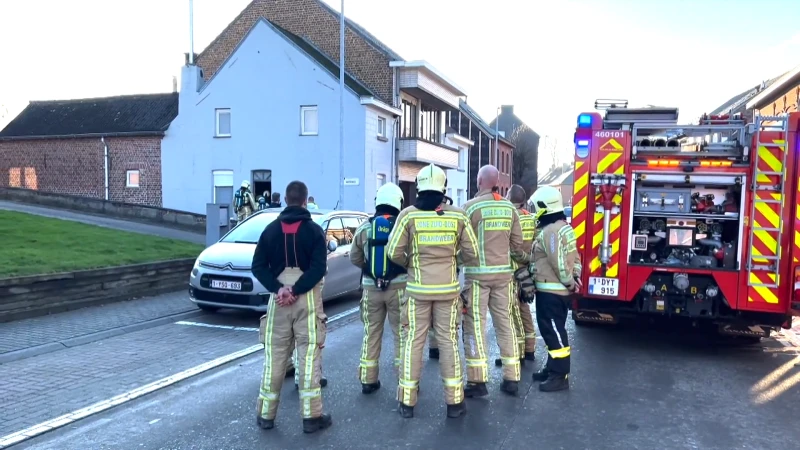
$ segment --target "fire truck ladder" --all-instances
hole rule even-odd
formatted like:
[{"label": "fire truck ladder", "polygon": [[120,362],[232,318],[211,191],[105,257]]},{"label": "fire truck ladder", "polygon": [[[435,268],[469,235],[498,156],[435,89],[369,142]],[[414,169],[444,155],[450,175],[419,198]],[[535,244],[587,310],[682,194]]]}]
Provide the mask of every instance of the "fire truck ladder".
[{"label": "fire truck ladder", "polygon": [[[772,228],[770,222],[769,227],[755,226],[750,226],[748,241],[749,247],[747,268],[748,276],[748,286],[753,287],[778,288],[779,282],[779,274],[784,221],[782,208],[784,199],[784,187],[787,168],[786,163],[788,152],[788,116],[764,116],[756,118],[755,127],[755,142],[754,169],[752,183],[753,200],[750,210],[749,218],[751,225],[755,225],[754,218],[759,205],[763,205],[770,209],[772,204],[778,204],[779,211],[777,228]],[[754,245],[757,234],[762,233],[777,233],[776,255],[753,255]],[[762,160],[760,148],[768,149],[775,148],[781,149],[781,156],[780,160],[782,169],[780,172],[759,170],[759,164]],[[767,131],[777,131],[782,132],[783,140],[780,144],[769,142],[761,142],[760,137],[761,133]],[[781,192],[781,200],[759,198],[759,191]],[[759,283],[757,278],[750,276],[753,271],[767,272],[772,276],[768,279],[761,279]],[[765,183],[764,179],[771,180]]]}]

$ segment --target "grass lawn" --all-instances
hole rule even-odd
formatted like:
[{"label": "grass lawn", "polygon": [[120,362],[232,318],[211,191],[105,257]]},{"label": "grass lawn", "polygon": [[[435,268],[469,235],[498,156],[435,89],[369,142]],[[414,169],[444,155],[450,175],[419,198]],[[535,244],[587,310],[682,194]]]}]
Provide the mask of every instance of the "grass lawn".
[{"label": "grass lawn", "polygon": [[183,258],[196,257],[203,250],[203,246],[187,242],[100,227],[67,220],[62,220],[15,212],[0,210],[0,278],[80,270]]}]

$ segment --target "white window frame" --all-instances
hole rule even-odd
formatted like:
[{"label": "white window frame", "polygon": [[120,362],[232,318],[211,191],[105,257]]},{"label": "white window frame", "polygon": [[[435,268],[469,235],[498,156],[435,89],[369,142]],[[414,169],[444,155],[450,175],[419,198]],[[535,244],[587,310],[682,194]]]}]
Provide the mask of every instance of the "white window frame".
[{"label": "white window frame", "polygon": [[[216,108],[215,111],[215,137],[231,137],[232,123],[232,116],[230,108]],[[226,112],[229,116],[229,127],[231,130],[226,134],[220,133],[220,114],[226,114]]]},{"label": "white window frame", "polygon": [[[127,170],[126,173],[126,187],[129,188],[139,188],[141,183],[141,175],[140,170]],[[131,183],[131,175],[135,173],[137,176],[138,180],[136,184]]]},{"label": "white window frame", "polygon": [[386,175],[382,173],[378,173],[376,176],[376,189],[386,184]]},{"label": "white window frame", "polygon": [[464,147],[458,146],[458,171],[462,171],[466,170],[466,150]]},{"label": "white window frame", "polygon": [[[300,106],[300,123],[301,135],[306,136],[317,136],[319,131],[319,115],[318,106],[314,105],[310,105],[306,106]],[[311,131],[307,131],[305,128],[305,113],[311,111],[316,112],[317,116],[317,130]]]},{"label": "white window frame", "polygon": [[378,115],[377,122],[377,136],[380,137],[386,138],[386,128],[387,122],[386,118],[379,116]]},{"label": "white window frame", "polygon": [[[217,204],[216,193],[216,187],[227,187],[234,188],[233,179],[233,170],[223,169],[218,169],[216,170],[212,170],[212,202]],[[218,179],[219,180],[223,178],[228,178],[231,180],[229,182],[222,184],[217,184]]]}]

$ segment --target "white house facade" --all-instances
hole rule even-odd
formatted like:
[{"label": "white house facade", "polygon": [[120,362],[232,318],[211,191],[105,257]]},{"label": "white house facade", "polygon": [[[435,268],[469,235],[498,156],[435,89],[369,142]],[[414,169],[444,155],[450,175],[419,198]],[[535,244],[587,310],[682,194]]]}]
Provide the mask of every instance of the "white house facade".
[{"label": "white house facade", "polygon": [[[339,67],[307,41],[261,18],[253,27],[212,78],[204,83],[198,65],[183,66],[178,116],[172,123],[162,143],[163,207],[204,214],[206,203],[227,203],[243,180],[250,181],[254,194],[260,195],[265,191],[283,193],[287,184],[295,179],[305,182],[317,205],[324,209],[352,209],[370,212],[374,209],[374,194],[379,184],[396,179],[397,163],[392,145],[395,140],[395,122],[401,111],[377,99],[371,91],[349,75],[345,76],[344,115],[344,177],[340,176],[339,130],[340,125]],[[344,180],[344,204],[339,204],[339,187]]]}]

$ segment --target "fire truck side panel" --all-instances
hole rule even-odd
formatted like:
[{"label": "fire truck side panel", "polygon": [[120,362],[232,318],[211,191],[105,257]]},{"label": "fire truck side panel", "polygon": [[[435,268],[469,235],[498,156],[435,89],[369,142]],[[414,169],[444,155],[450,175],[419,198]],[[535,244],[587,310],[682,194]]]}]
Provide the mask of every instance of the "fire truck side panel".
[{"label": "fire truck side panel", "polygon": [[[614,194],[613,203],[616,207],[610,215],[609,242],[611,246],[610,259],[605,269],[601,265],[600,254],[603,237],[603,213],[596,207],[602,203],[602,196],[595,191],[595,187],[590,185],[589,190],[590,204],[588,208],[585,246],[587,246],[585,267],[590,277],[596,277],[616,279],[618,288],[617,295],[592,295],[587,288],[586,296],[608,300],[627,300],[625,289],[627,270],[627,253],[628,215],[624,213],[629,207],[629,192],[624,188],[621,194]],[[608,174],[626,176],[626,184],[630,185],[629,165],[631,148],[630,135],[629,131],[611,130],[594,130],[591,145],[589,174]],[[589,279],[585,285],[589,287]]]},{"label": "fire truck side panel", "polygon": [[[791,279],[790,274],[792,241],[791,220],[786,220],[781,224],[781,217],[792,218],[797,202],[785,193],[795,191],[791,186],[780,191],[766,189],[748,190],[747,209],[744,218],[743,237],[743,265],[745,270],[740,271],[739,283],[740,288],[736,309],[747,311],[785,313],[788,309]],[[751,149],[758,152],[757,164],[748,181],[748,187],[752,185],[753,176],[757,188],[766,188],[770,186],[793,185],[795,161],[794,152],[790,151],[784,156],[785,144],[787,137],[783,132],[773,131],[765,131],[753,136]],[[753,264],[764,268],[747,271],[748,257],[752,257]],[[765,269],[769,264],[774,263],[777,256],[778,270]],[[755,202],[755,208],[752,207],[755,199],[774,201],[775,203]],[[785,172],[787,177],[772,174]],[[748,241],[752,231],[752,248]],[[776,284],[778,287],[764,286],[771,284]],[[754,212],[751,218],[750,210]]]},{"label": "fire truck side panel", "polygon": [[786,181],[788,185],[786,191],[793,193],[788,197],[795,199],[787,203],[792,203],[792,212],[790,216],[783,216],[792,218],[791,223],[788,219],[786,224],[793,223],[791,234],[792,238],[790,271],[788,275],[789,279],[786,283],[789,289],[788,296],[790,303],[790,311],[793,315],[800,316],[800,158],[795,157],[800,151],[800,111],[789,115],[788,140],[788,149],[795,158],[793,165],[788,167],[795,167],[792,175],[787,174]]},{"label": "fire truck side panel", "polygon": [[599,113],[589,113],[584,115],[590,118],[590,127],[578,128],[575,134],[575,162],[572,205],[572,217],[571,224],[575,232],[578,249],[583,267],[581,280],[585,287],[588,283],[590,262],[587,258],[588,253],[586,249],[587,235],[589,224],[588,218],[593,216],[595,205],[590,199],[593,195],[594,189],[589,183],[589,177],[593,154],[592,145],[594,130],[602,130],[602,119]]}]

